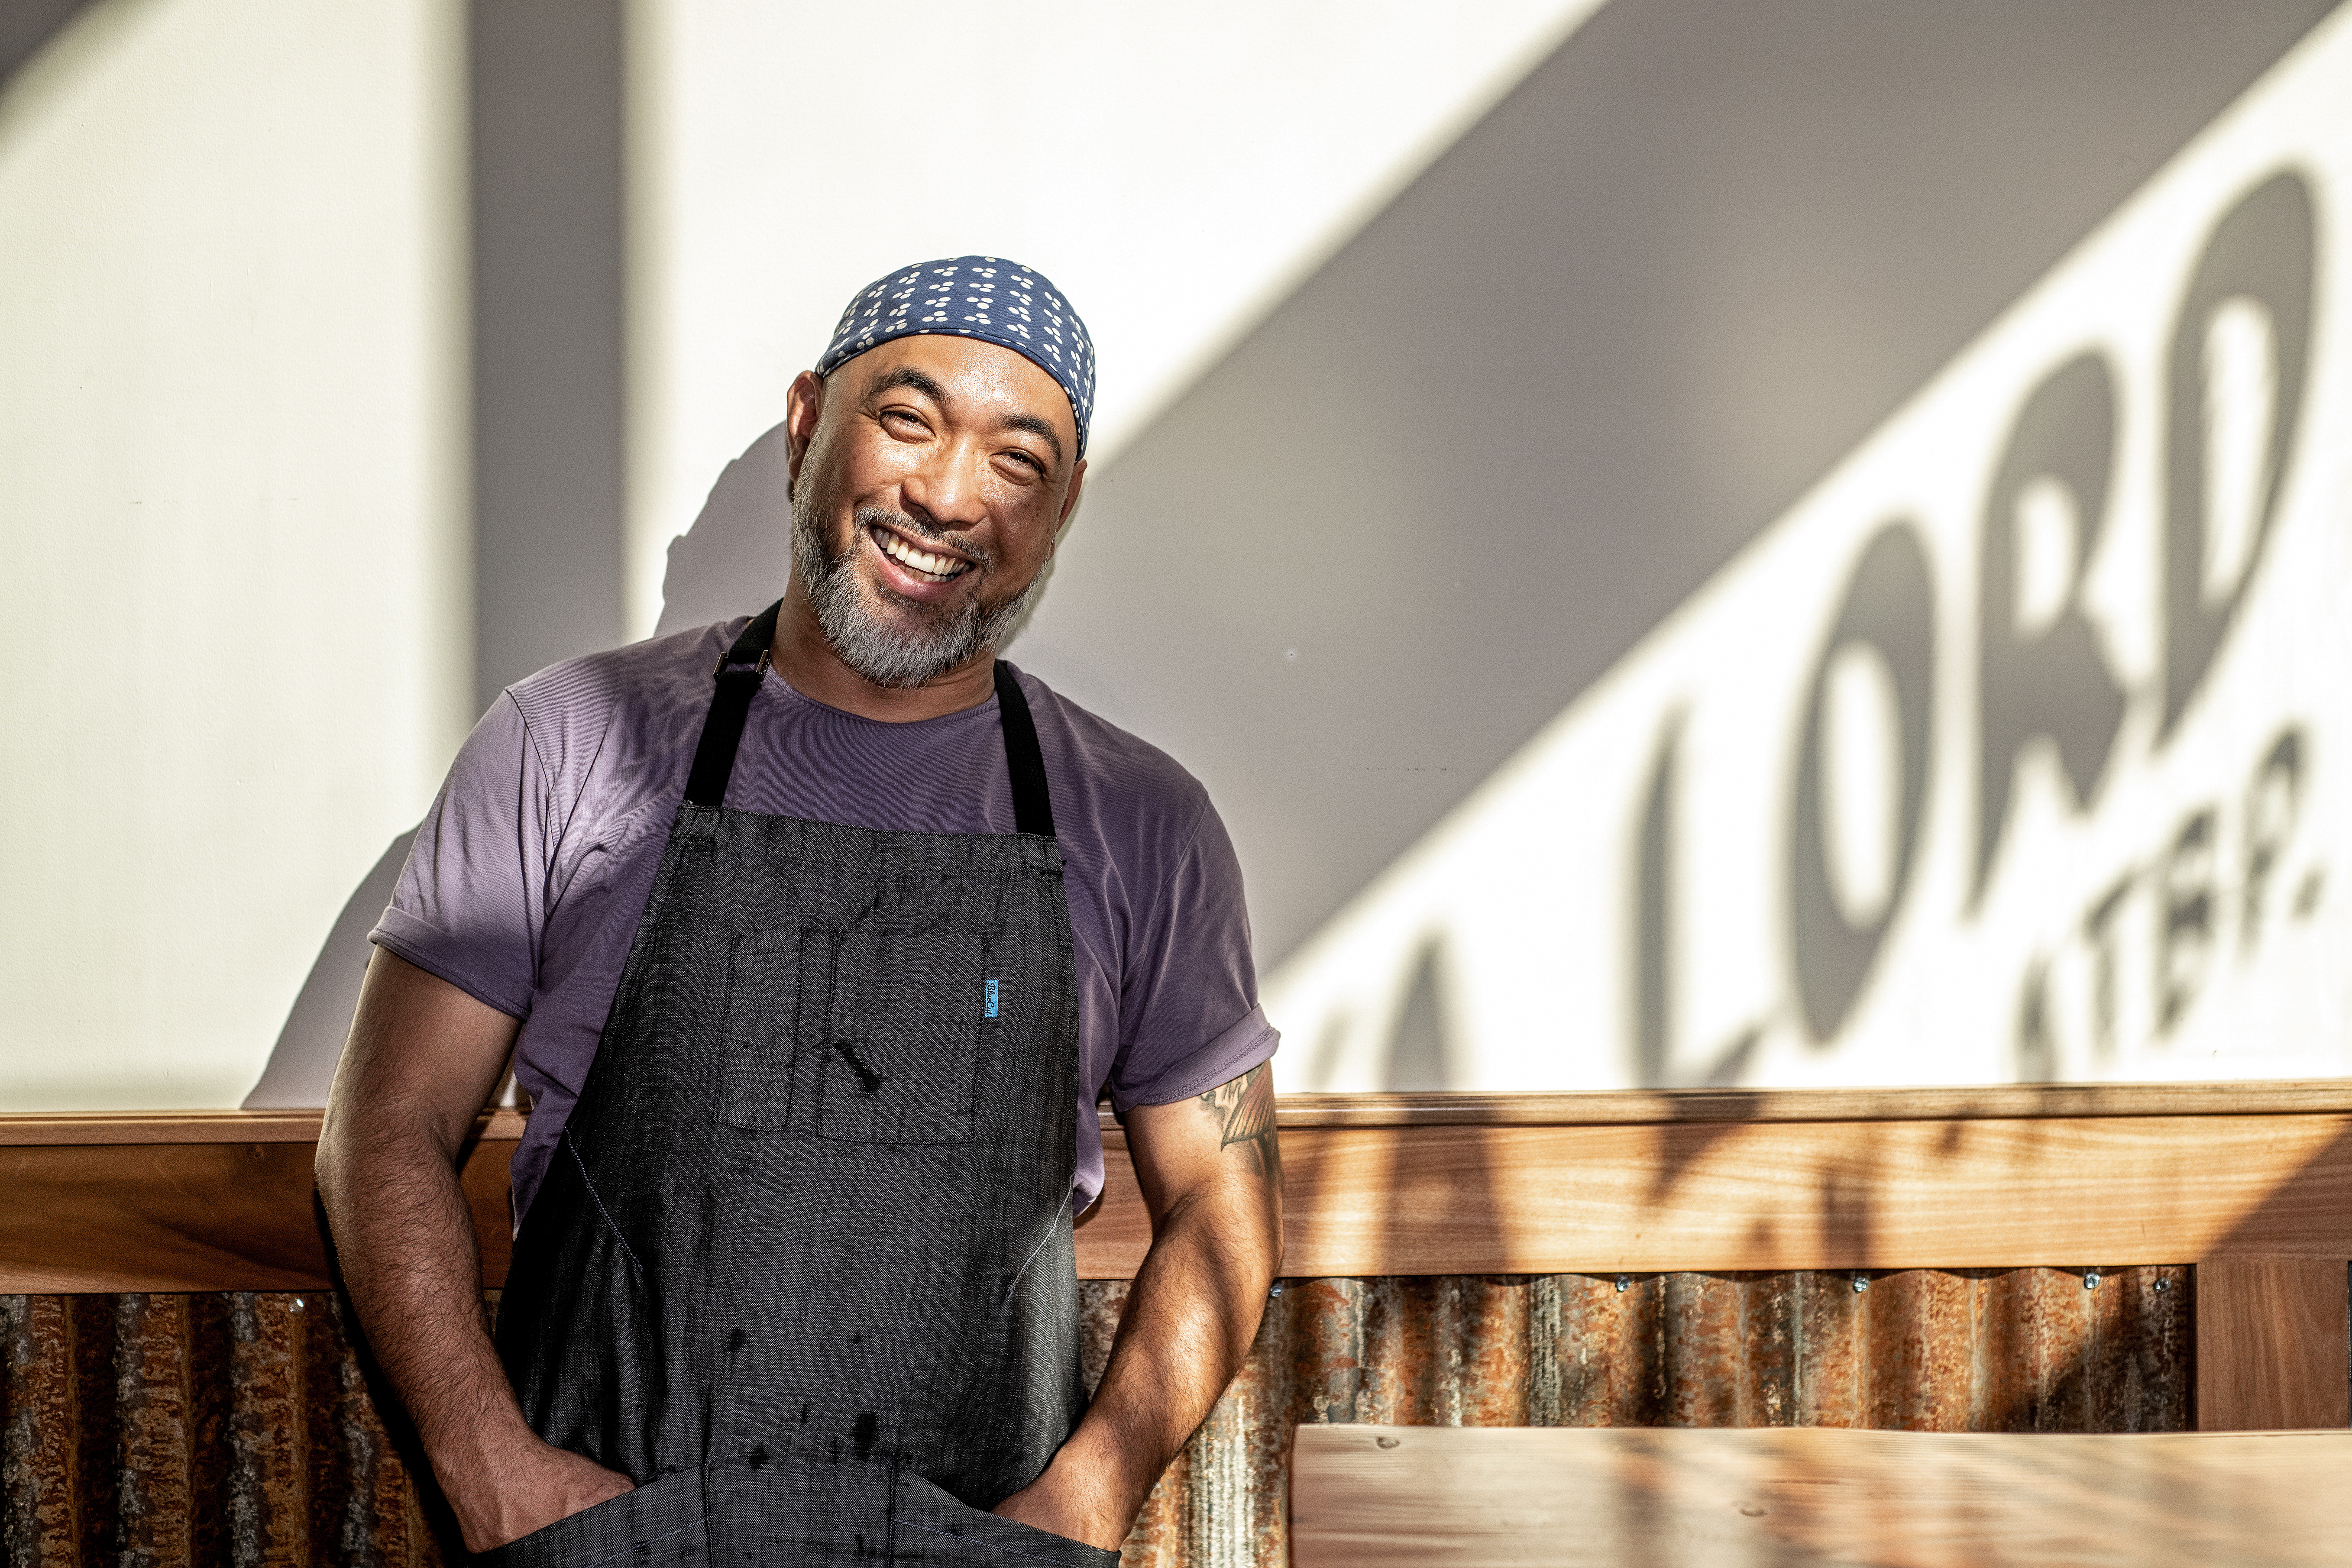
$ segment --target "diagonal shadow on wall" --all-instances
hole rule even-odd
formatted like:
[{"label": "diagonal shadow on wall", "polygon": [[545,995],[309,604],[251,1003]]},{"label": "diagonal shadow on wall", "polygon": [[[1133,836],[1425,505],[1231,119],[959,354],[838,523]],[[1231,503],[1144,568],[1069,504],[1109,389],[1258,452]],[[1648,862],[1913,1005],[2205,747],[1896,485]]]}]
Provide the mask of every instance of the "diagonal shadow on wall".
[{"label": "diagonal shadow on wall", "polygon": [[242,1102],[243,1110],[323,1107],[354,1012],[361,984],[373,949],[366,937],[390,902],[417,830],[412,829],[396,837],[354,890],[335,921],[291,1008],[260,1078]]},{"label": "diagonal shadow on wall", "polygon": [[[757,610],[782,589],[790,563],[788,483],[783,427],[780,423],[723,469],[694,526],[670,544],[657,637]],[[352,1017],[362,977],[373,951],[366,936],[391,900],[416,829],[397,836],[358,886],[337,918],[309,973],[257,1082],[242,1103],[245,1109],[306,1108],[323,1105]]]},{"label": "diagonal shadow on wall", "polygon": [[73,21],[95,4],[95,0],[0,0],[0,90],[4,90],[16,75]]}]

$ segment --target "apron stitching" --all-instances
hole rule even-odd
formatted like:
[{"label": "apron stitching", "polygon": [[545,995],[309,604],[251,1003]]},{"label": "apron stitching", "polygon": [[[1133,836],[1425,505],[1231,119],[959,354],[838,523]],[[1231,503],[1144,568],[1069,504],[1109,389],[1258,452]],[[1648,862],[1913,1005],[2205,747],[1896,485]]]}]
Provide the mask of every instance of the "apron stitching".
[{"label": "apron stitching", "polygon": [[[892,1522],[931,1533],[965,1542],[975,1546],[1043,1563],[1054,1563],[1055,1560],[1016,1549],[987,1542],[959,1532],[925,1526],[893,1515]],[[1084,1542],[1073,1542],[1084,1548]]]},{"label": "apron stitching", "polygon": [[1007,1301],[1011,1300],[1027,1268],[1046,1245],[1058,1233],[1058,1225],[1063,1214],[1070,1205],[1071,1193],[1066,1184],[1062,1202],[1046,1231],[1016,1273],[1007,1289],[1005,1298]]},{"label": "apron stitching", "polygon": [[629,1246],[625,1236],[604,1204],[567,1129],[563,1140],[580,1171],[585,1187],[613,1236],[641,1278],[646,1272],[642,1264]]},{"label": "apron stitching", "polygon": [[654,1544],[707,1522],[707,1515],[663,1533],[589,1561],[581,1568],[596,1568],[600,1564],[630,1555]]},{"label": "apron stitching", "polygon": [[[804,926],[799,931],[793,973],[793,993],[789,1040],[791,1050],[786,1062],[787,1071],[783,1126],[790,1129],[793,1110],[798,1097],[800,1071],[800,1046],[807,1028],[803,1021],[809,1012],[809,951],[812,936],[824,935],[829,945],[830,935]],[[820,1086],[813,1082],[812,1094],[821,1094]],[[830,999],[830,974],[828,971],[828,1005]]]}]

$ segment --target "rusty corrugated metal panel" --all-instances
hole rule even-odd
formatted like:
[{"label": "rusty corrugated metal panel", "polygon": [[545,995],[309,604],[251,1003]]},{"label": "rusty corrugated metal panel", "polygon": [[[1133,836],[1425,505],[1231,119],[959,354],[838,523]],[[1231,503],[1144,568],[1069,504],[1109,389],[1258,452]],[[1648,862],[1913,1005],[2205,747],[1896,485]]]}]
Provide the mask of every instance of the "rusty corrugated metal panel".
[{"label": "rusty corrugated metal panel", "polygon": [[341,1303],[331,1294],[237,1293],[210,1295],[0,1296],[0,1561],[20,1568],[56,1568],[68,1564],[349,1564],[421,1568],[456,1559],[429,1525],[404,1461],[381,1419]]},{"label": "rusty corrugated metal panel", "polygon": [[[1321,1421],[1459,1425],[1837,1425],[1946,1430],[2168,1430],[2189,1426],[2191,1386],[2189,1270],[2149,1268],[2108,1271],[2087,1291],[2081,1272],[2042,1268],[1874,1274],[1776,1274],[1598,1276],[1292,1280],[1273,1301],[1246,1367],[1147,1503],[1125,1553],[1133,1568],[1227,1568],[1283,1562],[1286,1459],[1294,1426]],[[327,1294],[0,1297],[0,1560],[25,1568],[88,1563],[432,1564],[456,1557],[430,1525],[404,1455],[383,1420],[342,1304]],[[1091,1280],[1081,1285],[1086,1363],[1091,1380],[1106,1363],[1129,1283]]]},{"label": "rusty corrugated metal panel", "polygon": [[[2183,1430],[2190,1425],[2190,1271],[2179,1266],[2106,1271],[2086,1290],[2083,1272],[2043,1268],[1874,1273],[1812,1273],[1592,1276],[1292,1280],[1272,1302],[1247,1365],[1149,1501],[1124,1553],[1129,1568],[1234,1568],[1285,1561],[1285,1481],[1291,1427],[1314,1421],[1456,1425],[1858,1426],[1925,1430]],[[1090,1372],[1099,1373],[1129,1287],[1125,1281],[1088,1281],[1085,1282]]]}]

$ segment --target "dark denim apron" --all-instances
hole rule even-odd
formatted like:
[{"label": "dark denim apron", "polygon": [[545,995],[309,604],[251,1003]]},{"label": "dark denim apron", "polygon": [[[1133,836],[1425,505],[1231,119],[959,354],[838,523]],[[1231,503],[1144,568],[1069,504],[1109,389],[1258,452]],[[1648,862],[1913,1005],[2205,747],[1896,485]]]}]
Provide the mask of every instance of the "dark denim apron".
[{"label": "dark denim apron", "polygon": [[919,1563],[1018,1568],[1025,1562],[1106,1568],[1118,1555],[1033,1530],[984,1511],[1038,1476],[1083,1412],[1071,1208],[1078,1055],[1073,944],[1042,759],[1026,700],[1003,665],[994,677],[1018,831],[1005,836],[882,831],[727,809],[721,804],[744,720],[765,669],[778,610],[753,620],[725,658],[690,777],[591,1069],[520,1236],[499,1318],[499,1346],[528,1420],[546,1440],[629,1475],[639,1489],[487,1554],[485,1561],[520,1565]]}]

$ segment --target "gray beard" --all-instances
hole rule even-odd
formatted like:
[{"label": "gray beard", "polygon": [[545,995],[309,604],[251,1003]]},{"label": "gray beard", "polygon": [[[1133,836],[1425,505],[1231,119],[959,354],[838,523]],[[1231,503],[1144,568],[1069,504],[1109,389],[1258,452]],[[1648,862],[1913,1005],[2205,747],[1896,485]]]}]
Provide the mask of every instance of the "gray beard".
[{"label": "gray beard", "polygon": [[900,600],[900,606],[924,617],[909,627],[884,612],[848,563],[860,534],[879,523],[913,536],[945,542],[973,560],[971,570],[984,570],[994,563],[988,553],[961,542],[954,533],[925,526],[906,515],[878,507],[861,507],[853,517],[856,531],[840,552],[828,552],[819,522],[809,514],[797,486],[793,500],[793,547],[795,575],[801,580],[826,641],[846,667],[875,686],[900,689],[921,687],[996,645],[1028,612],[1047,577],[1042,571],[1019,595],[992,609],[983,609],[975,597],[954,608],[925,606]]}]

